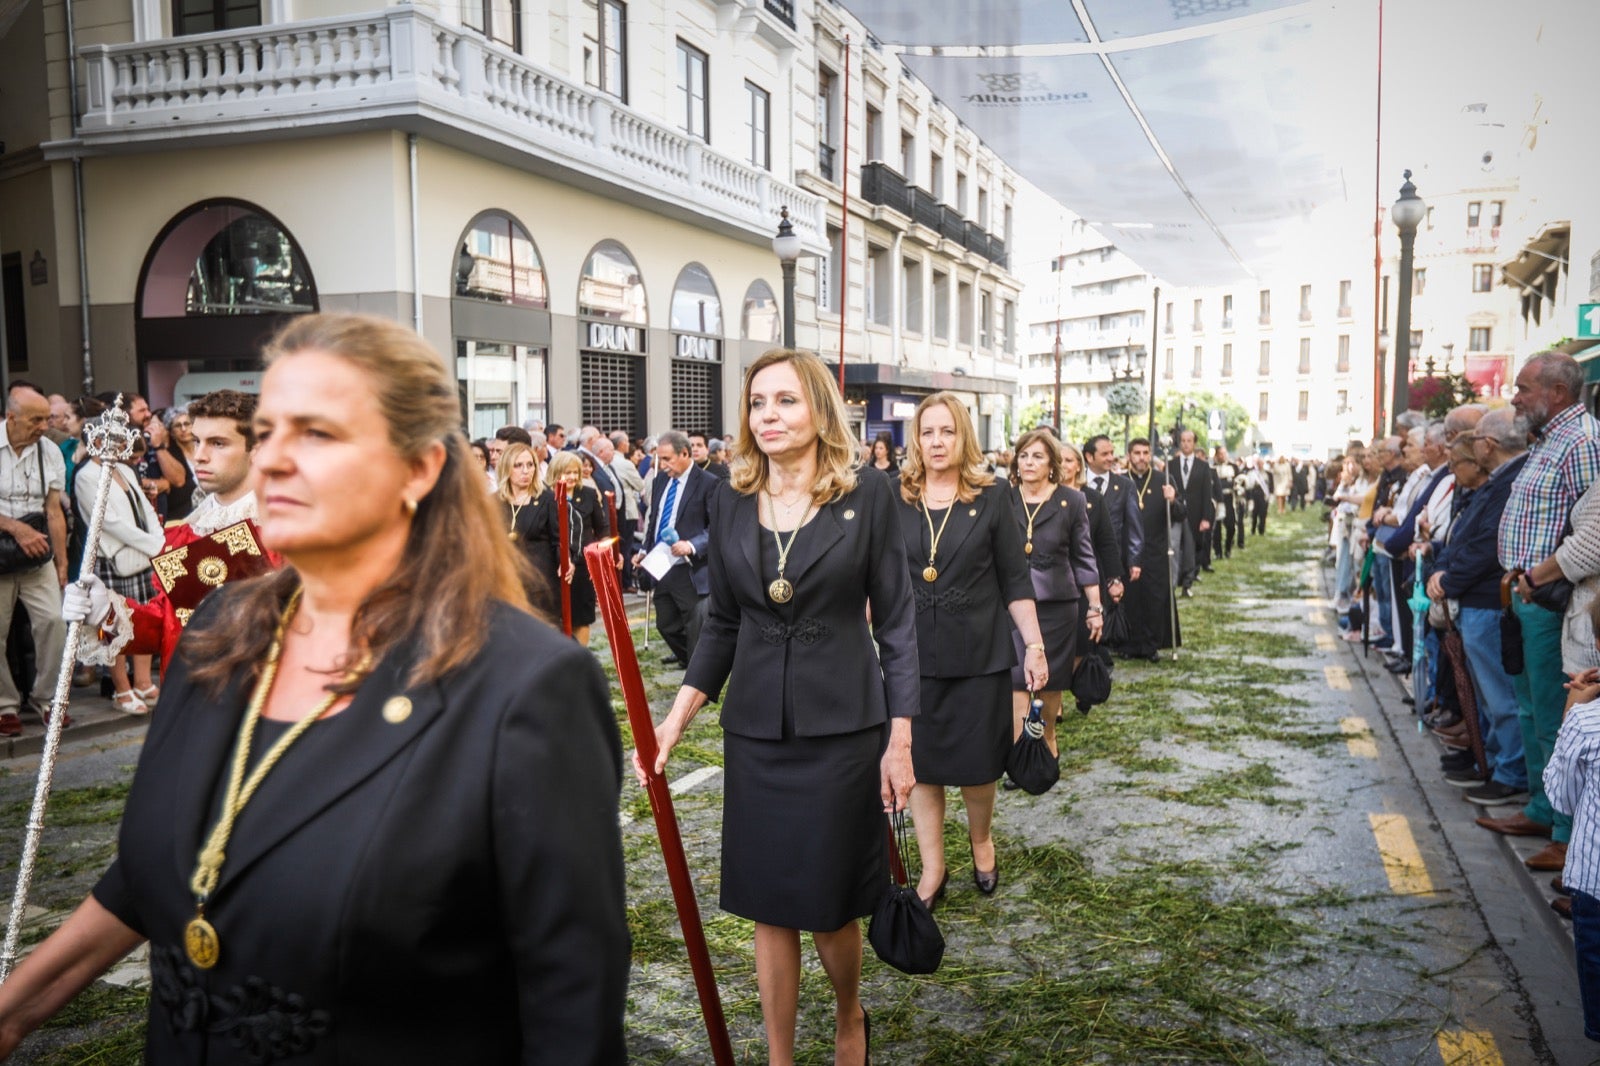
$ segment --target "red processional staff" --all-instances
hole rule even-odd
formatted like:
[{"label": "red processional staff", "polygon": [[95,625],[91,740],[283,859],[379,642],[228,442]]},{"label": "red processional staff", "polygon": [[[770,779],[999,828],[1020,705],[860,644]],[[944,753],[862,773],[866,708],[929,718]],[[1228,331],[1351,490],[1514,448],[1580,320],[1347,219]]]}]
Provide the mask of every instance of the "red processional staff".
[{"label": "red processional staff", "polygon": [[732,1066],[735,1062],[690,874],[666,778],[653,770],[658,753],[654,726],[622,596],[614,548],[617,541],[614,536],[584,548],[585,561],[596,591],[598,609],[604,623],[624,697],[634,743],[648,775],[647,790],[715,1064],[719,1066]]},{"label": "red processional staff", "polygon": [[[614,492],[608,491],[604,494],[608,515],[610,533],[620,545],[621,540],[616,496]],[[621,552],[614,553],[617,568],[620,572],[624,562]]]},{"label": "red processional staff", "polygon": [[567,490],[564,481],[558,480],[553,487],[558,520],[558,531],[559,545],[557,557],[558,569],[558,580],[562,626],[564,633],[570,637],[573,629],[572,620],[570,575],[574,571],[570,540],[570,520]]}]

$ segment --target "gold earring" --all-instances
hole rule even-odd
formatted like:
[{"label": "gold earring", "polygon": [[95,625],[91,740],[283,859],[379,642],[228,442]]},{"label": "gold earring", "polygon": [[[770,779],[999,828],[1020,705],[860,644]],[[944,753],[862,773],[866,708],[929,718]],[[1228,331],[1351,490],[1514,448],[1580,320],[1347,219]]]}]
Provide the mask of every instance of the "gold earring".
[{"label": "gold earring", "polygon": [[418,502],[410,498],[403,498],[403,507],[409,517],[415,517],[418,509]]}]

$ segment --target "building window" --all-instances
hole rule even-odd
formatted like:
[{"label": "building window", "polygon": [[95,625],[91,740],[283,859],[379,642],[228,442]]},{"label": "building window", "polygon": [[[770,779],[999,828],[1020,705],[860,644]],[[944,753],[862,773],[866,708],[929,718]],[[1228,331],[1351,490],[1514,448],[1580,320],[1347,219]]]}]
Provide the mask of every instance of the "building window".
[{"label": "building window", "polygon": [[1336,373],[1347,373],[1350,369],[1350,337],[1347,333],[1338,336]]},{"label": "building window", "polygon": [[819,173],[825,180],[833,181],[835,176],[833,137],[834,96],[836,89],[837,79],[833,72],[825,68],[819,68],[817,88],[816,113],[816,130]]},{"label": "building window", "polygon": [[1503,217],[1504,201],[1493,201],[1490,206],[1489,219],[1489,225],[1493,228],[1497,229],[1502,225]]},{"label": "building window", "polygon": [[771,170],[771,148],[770,125],[771,102],[769,93],[750,82],[745,81],[748,103],[747,127],[749,138],[749,161],[752,166],[767,170]]},{"label": "building window", "polygon": [[[470,0],[461,7],[462,20],[464,25],[493,40],[509,45],[515,50],[520,52],[520,0]],[[186,0],[179,0],[180,5]]]},{"label": "building window", "polygon": [[1481,220],[1482,205],[1481,202],[1474,201],[1467,204],[1467,228],[1476,228],[1480,226]]},{"label": "building window", "polygon": [[1173,320],[1174,314],[1174,304],[1168,301],[1165,306],[1165,321],[1164,332],[1171,335],[1174,331],[1174,324]]},{"label": "building window", "polygon": [[1473,293],[1486,293],[1492,291],[1493,281],[1493,264],[1474,264],[1472,289]]},{"label": "building window", "polygon": [[1269,417],[1269,395],[1266,391],[1259,394],[1258,411],[1258,421],[1266,421]]},{"label": "building window", "polygon": [[173,10],[174,34],[180,36],[261,25],[260,0],[175,0]]},{"label": "building window", "polygon": [[0,257],[0,305],[6,308],[4,319],[4,332],[9,370],[13,372],[24,372],[28,370],[27,331],[25,321],[25,296],[23,267],[21,253],[7,253]]},{"label": "building window", "polygon": [[1311,302],[1311,285],[1301,285],[1300,290],[1300,297],[1299,320],[1303,322],[1308,322],[1312,319]]},{"label": "building window", "polygon": [[865,107],[865,126],[866,142],[865,160],[870,161],[883,160],[882,131],[882,115],[880,109],[869,104]]},{"label": "building window", "polygon": [[933,151],[930,155],[929,190],[937,200],[941,198],[943,194],[944,175],[943,158],[939,153]]},{"label": "building window", "polygon": [[1410,354],[1409,358],[1415,358],[1416,354],[1422,349],[1423,333],[1421,330],[1412,330],[1410,333]]},{"label": "building window", "polygon": [[1271,307],[1270,290],[1263,289],[1259,293],[1259,301],[1258,324],[1264,326],[1271,325]]},{"label": "building window", "polygon": [[1230,294],[1223,295],[1223,312],[1221,325],[1224,330],[1232,329],[1234,324],[1233,318],[1234,302],[1234,297]]},{"label": "building window", "polygon": [[956,175],[955,194],[955,207],[958,213],[964,217],[967,215],[967,203],[968,181],[966,174],[959,171]]},{"label": "building window", "polygon": [[1311,341],[1309,337],[1302,337],[1299,341],[1299,353],[1298,374],[1307,375],[1311,373]]},{"label": "building window", "polygon": [[907,184],[915,184],[915,134],[909,130],[902,130],[900,143],[901,151],[901,174]]},{"label": "building window", "polygon": [[1004,300],[1002,306],[1004,352],[1009,355],[1015,355],[1016,326],[1015,305],[1011,300]]},{"label": "building window", "polygon": [[987,232],[990,228],[989,223],[989,203],[987,190],[981,187],[977,190],[976,203],[976,214],[975,219],[980,227]]},{"label": "building window", "polygon": [[1422,296],[1426,289],[1427,273],[1426,268],[1418,268],[1414,270],[1413,279],[1413,296]]},{"label": "building window", "polygon": [[969,347],[973,344],[973,288],[971,282],[958,282],[957,293],[958,342]]},{"label": "building window", "polygon": [[920,259],[907,258],[903,260],[903,291],[902,295],[903,315],[903,328],[908,332],[920,334],[923,330],[923,282],[922,263]]},{"label": "building window", "polygon": [[865,286],[866,316],[867,322],[887,327],[891,323],[892,291],[894,276],[891,266],[889,249],[868,244]]},{"label": "building window", "polygon": [[1191,328],[1192,332],[1199,332],[1203,331],[1203,323],[1202,319],[1203,307],[1203,299],[1195,299],[1193,302],[1193,316]]},{"label": "building window", "polygon": [[1476,352],[1487,352],[1491,350],[1491,327],[1471,327],[1469,333],[1469,351]]},{"label": "building window", "polygon": [[708,87],[708,61],[705,53],[680,39],[677,43],[677,85],[680,104],[681,128],[691,136],[708,142],[709,116]]},{"label": "building window", "polygon": [[525,307],[548,308],[546,281],[539,257],[527,232],[518,222],[502,212],[488,212],[475,218],[464,235],[456,257],[454,294],[458,297],[481,300]]},{"label": "building window", "polygon": [[1298,395],[1297,420],[1303,422],[1308,420],[1309,412],[1309,391],[1300,391]]},{"label": "building window", "polygon": [[1163,373],[1163,378],[1167,380],[1171,380],[1175,377],[1174,360],[1174,348],[1167,347],[1164,352]]},{"label": "building window", "polygon": [[1259,348],[1258,376],[1265,377],[1270,376],[1271,348],[1271,342],[1267,340],[1261,340]]},{"label": "building window", "polygon": [[626,4],[620,0],[599,0],[600,50],[599,89],[626,103],[628,96],[626,62],[627,52]]},{"label": "building window", "polygon": [[935,338],[948,341],[950,333],[949,326],[950,274],[935,270],[933,274],[932,288],[933,310],[932,332]]},{"label": "building window", "polygon": [[1345,415],[1349,410],[1349,391],[1341,389],[1336,393],[1336,415]]},{"label": "building window", "polygon": [[1191,378],[1198,379],[1202,376],[1203,364],[1203,346],[1197,345],[1193,349],[1193,361],[1191,371]]},{"label": "building window", "polygon": [[979,334],[978,347],[986,350],[992,347],[992,319],[991,294],[982,291],[979,296],[979,321],[978,326]]},{"label": "building window", "polygon": [[1233,375],[1233,347],[1232,343],[1224,343],[1222,350],[1222,359],[1221,376],[1225,379],[1231,379]]},{"label": "building window", "polygon": [[746,293],[741,314],[741,335],[744,339],[773,344],[780,342],[782,325],[780,309],[772,289],[765,281],[759,279],[751,283]]},{"label": "building window", "polygon": [[1338,317],[1342,319],[1349,319],[1352,314],[1351,300],[1352,284],[1351,280],[1341,280],[1339,284]]},{"label": "building window", "polygon": [[829,225],[827,229],[830,252],[816,264],[817,293],[816,302],[819,309],[835,313],[839,311],[838,291],[839,269],[844,257],[843,238],[840,228]]}]

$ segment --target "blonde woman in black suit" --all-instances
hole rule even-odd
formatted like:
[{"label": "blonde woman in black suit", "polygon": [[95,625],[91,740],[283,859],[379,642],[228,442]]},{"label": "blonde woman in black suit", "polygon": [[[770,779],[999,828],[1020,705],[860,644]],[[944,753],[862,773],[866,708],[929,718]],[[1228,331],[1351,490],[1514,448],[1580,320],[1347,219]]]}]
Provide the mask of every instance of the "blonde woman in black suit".
[{"label": "blonde woman in black suit", "polygon": [[967,811],[974,881],[981,893],[992,894],[999,884],[999,867],[990,830],[997,786],[1012,739],[1011,670],[1016,660],[1010,636],[1012,624],[1023,635],[1023,680],[1029,689],[1044,689],[1049,675],[1021,533],[1012,515],[1009,489],[987,473],[968,411],[956,395],[941,391],[919,403],[900,481],[899,522],[915,596],[921,711],[912,730],[917,783],[911,805],[922,864],[918,892],[933,904],[943,895],[948,878],[943,843],[946,786],[960,786]]},{"label": "blonde woman in black suit", "polygon": [[800,930],[809,930],[834,992],[836,1064],[868,1062],[869,1021],[858,997],[862,944],[858,919],[870,914],[887,881],[884,812],[904,807],[912,789],[911,719],[917,712],[918,665],[910,585],[889,478],[859,471],[843,405],[827,367],[811,354],[777,348],[761,356],[746,373],[741,406],[744,415],[728,485],[715,488],[711,503],[708,614],[672,711],[657,729],[659,773],[695,713],[727,683],[721,714],[725,751],[721,907],[754,922],[757,977],[771,1064],[788,1066],[793,1060],[800,976]]}]

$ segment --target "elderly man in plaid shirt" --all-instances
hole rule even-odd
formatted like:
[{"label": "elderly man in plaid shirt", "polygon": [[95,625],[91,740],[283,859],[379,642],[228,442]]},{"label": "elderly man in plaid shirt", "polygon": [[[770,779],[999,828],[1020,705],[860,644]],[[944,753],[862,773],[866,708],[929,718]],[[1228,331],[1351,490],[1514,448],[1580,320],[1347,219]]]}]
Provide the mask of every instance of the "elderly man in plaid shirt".
[{"label": "elderly man in plaid shirt", "polygon": [[[1580,404],[1584,373],[1576,361],[1564,354],[1546,352],[1531,359],[1517,375],[1513,404],[1535,435],[1526,463],[1514,482],[1501,521],[1498,545],[1499,563],[1507,570],[1529,570],[1553,552],[1563,537],[1575,502],[1600,474],[1600,423]],[[1525,861],[1532,870],[1561,870],[1571,832],[1571,817],[1554,811],[1543,789],[1543,776],[1557,739],[1566,696],[1561,654],[1562,614],[1531,603],[1533,587],[1524,576],[1512,604],[1523,630],[1524,670],[1513,678],[1531,794],[1528,804],[1512,817],[1477,819],[1487,829],[1515,835],[1550,835],[1553,843]]]}]

